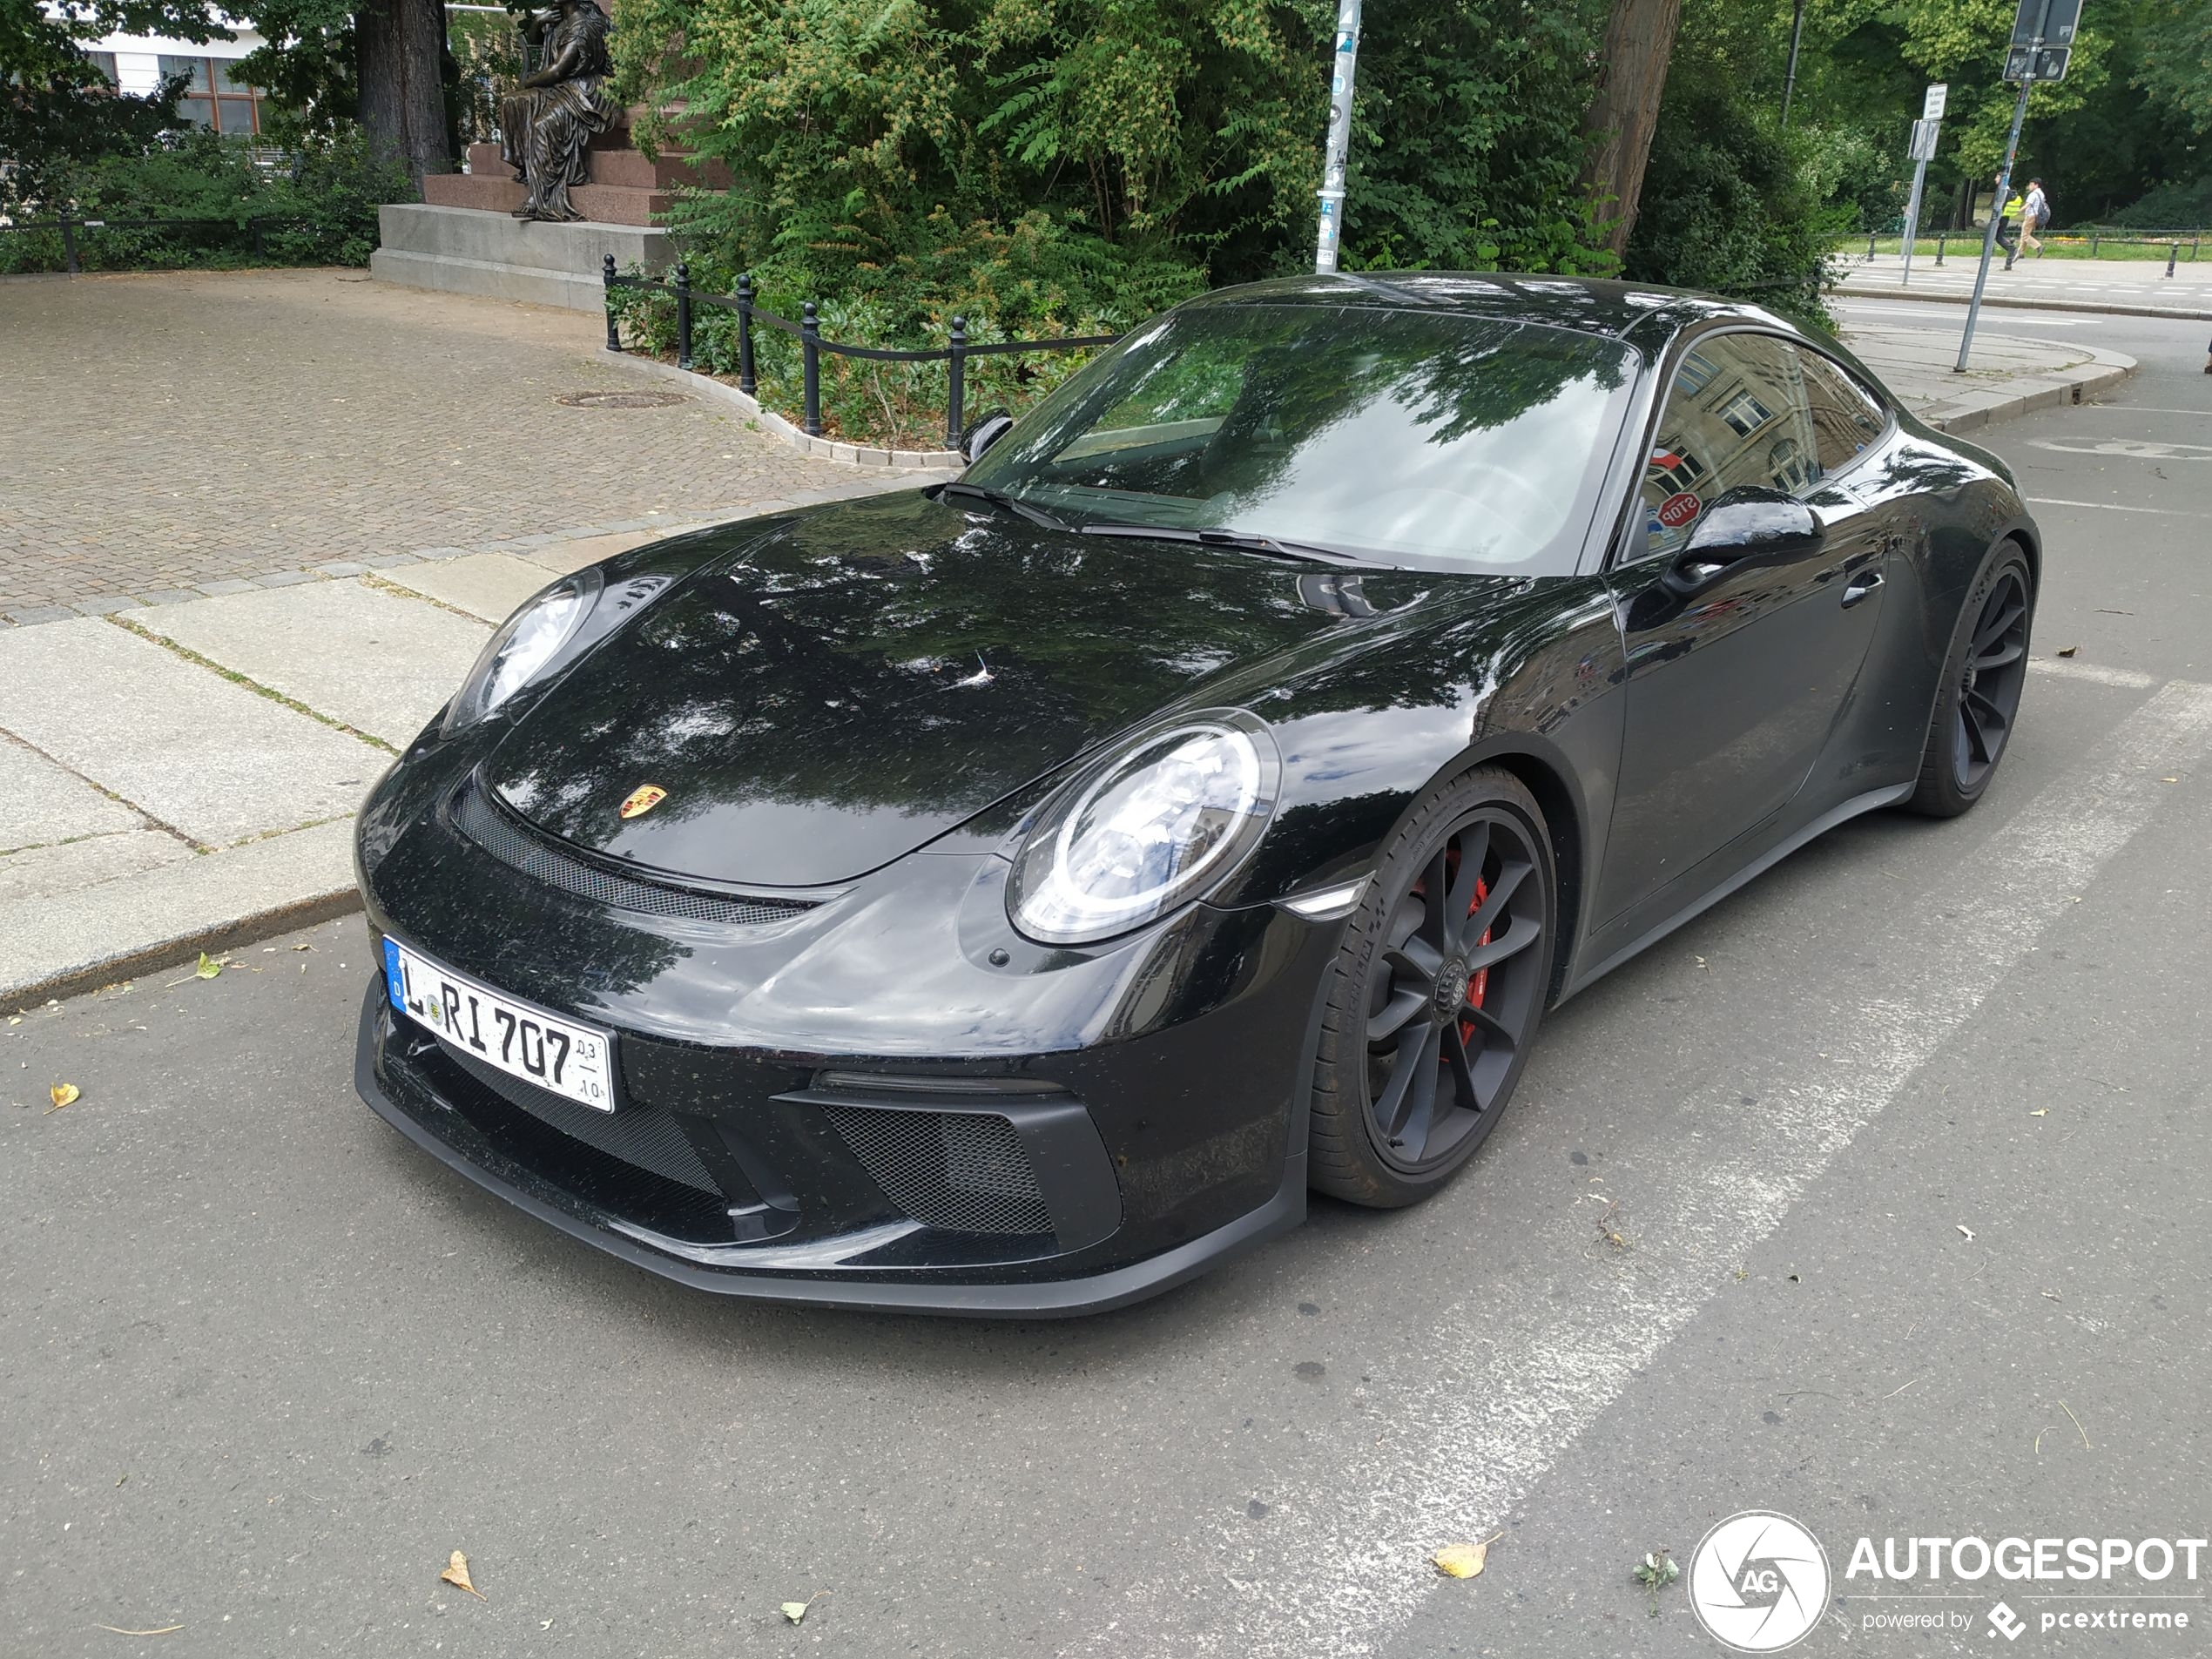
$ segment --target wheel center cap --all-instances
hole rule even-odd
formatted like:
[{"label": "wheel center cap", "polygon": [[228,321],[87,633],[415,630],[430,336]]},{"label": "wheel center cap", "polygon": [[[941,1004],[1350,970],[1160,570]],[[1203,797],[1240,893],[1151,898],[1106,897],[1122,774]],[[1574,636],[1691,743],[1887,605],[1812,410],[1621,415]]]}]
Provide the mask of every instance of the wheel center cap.
[{"label": "wheel center cap", "polygon": [[1471,974],[1465,958],[1456,956],[1447,960],[1440,968],[1433,992],[1433,1003],[1436,1017],[1441,1021],[1453,1018],[1466,998]]}]

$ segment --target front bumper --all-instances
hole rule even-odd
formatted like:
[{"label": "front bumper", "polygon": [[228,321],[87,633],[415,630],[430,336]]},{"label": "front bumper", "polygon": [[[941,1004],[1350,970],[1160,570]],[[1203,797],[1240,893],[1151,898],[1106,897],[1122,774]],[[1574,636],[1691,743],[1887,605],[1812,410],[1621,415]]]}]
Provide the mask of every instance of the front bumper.
[{"label": "front bumper", "polygon": [[1160,1291],[1299,1221],[1305,1208],[1305,1112],[1322,988],[1341,928],[1275,909],[1191,910],[1136,939],[1091,952],[1042,951],[1005,927],[1001,861],[986,854],[914,854],[783,926],[738,926],[609,907],[541,882],[464,835],[445,809],[455,779],[423,783],[404,762],[363,815],[381,841],[362,850],[362,886],[371,927],[517,997],[613,1032],[624,1103],[611,1116],[564,1104],[486,1070],[392,1009],[379,979],[363,1001],[355,1078],[363,1099],[412,1141],[516,1206],[619,1258],[691,1287],[786,1302],[974,1315],[1049,1316],[1101,1311]]}]

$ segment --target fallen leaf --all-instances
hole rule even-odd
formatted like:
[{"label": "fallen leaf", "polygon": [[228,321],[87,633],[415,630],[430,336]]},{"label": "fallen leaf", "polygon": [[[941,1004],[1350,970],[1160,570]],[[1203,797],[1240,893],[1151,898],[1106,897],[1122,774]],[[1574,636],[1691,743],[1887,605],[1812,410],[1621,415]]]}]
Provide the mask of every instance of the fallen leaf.
[{"label": "fallen leaf", "polygon": [[211,958],[203,951],[199,954],[195,974],[199,979],[214,979],[222,971],[223,964]]},{"label": "fallen leaf", "polygon": [[829,1592],[819,1591],[804,1602],[787,1602],[780,1604],[779,1610],[788,1622],[796,1626],[801,1622],[815,1600],[819,1600]]},{"label": "fallen leaf", "polygon": [[148,1636],[169,1634],[184,1629],[181,1623],[160,1628],[143,1629],[127,1629],[117,1627],[100,1625],[96,1627],[105,1631],[129,1636]]},{"label": "fallen leaf", "polygon": [[456,1549],[451,1552],[448,1565],[438,1575],[441,1581],[448,1582],[480,1599],[486,1599],[472,1582],[466,1557],[462,1550]]},{"label": "fallen leaf", "polygon": [[80,1098],[80,1090],[75,1083],[63,1082],[50,1086],[50,1098],[52,1103],[48,1109],[48,1113],[63,1109]]},{"label": "fallen leaf", "polygon": [[2029,1116],[2039,1117],[2047,1115],[2048,1109],[2038,1109],[2029,1112]]},{"label": "fallen leaf", "polygon": [[1974,1232],[1962,1224],[1959,1224],[1956,1230],[1967,1239],[1971,1241],[1975,1236]]},{"label": "fallen leaf", "polygon": [[2078,645],[2060,649],[2055,654],[2058,658],[2074,658],[2077,653],[2079,649]]},{"label": "fallen leaf", "polygon": [[1440,1571],[1449,1576],[1463,1579],[1480,1575],[1486,1567],[1487,1548],[1503,1535],[1502,1532],[1480,1542],[1455,1544],[1440,1549],[1431,1557],[1433,1564]]}]

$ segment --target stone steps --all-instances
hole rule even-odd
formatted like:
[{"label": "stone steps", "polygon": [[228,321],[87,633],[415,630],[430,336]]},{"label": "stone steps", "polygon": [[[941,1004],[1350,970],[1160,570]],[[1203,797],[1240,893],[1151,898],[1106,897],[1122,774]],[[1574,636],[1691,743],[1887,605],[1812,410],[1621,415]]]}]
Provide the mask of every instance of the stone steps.
[{"label": "stone steps", "polygon": [[[425,203],[439,206],[510,213],[524,206],[528,189],[502,169],[500,173],[434,174],[425,176],[421,184]],[[589,221],[649,227],[667,210],[671,197],[664,191],[624,185],[590,183],[570,186],[570,205]]]},{"label": "stone steps", "polygon": [[[371,257],[371,273],[382,280],[415,287],[562,307],[592,313],[604,312],[603,257],[611,254],[622,272],[638,266],[658,273],[676,258],[666,233],[638,221],[544,222],[514,219],[507,212],[434,200],[421,204],[387,204],[380,209],[380,246]],[[523,191],[512,182],[444,174],[448,181],[490,185],[504,182],[518,206]],[[617,191],[615,186],[582,186],[570,192],[581,209],[585,190]],[[441,175],[426,178],[425,187],[436,184]],[[639,191],[629,193],[642,199],[656,193]]]}]

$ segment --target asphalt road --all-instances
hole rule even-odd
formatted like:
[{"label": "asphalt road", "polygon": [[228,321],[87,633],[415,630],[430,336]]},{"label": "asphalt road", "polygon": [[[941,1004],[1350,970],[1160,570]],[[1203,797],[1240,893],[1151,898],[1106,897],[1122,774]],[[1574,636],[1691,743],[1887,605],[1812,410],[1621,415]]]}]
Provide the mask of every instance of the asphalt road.
[{"label": "asphalt road", "polygon": [[[2084,1590],[2202,1598],[2204,1581],[1945,1585],[1965,1625],[1942,1635],[1868,1629],[1897,1604],[1844,1569],[1858,1535],[2203,1537],[2212,1519],[2204,1170],[2212,1160],[2212,940],[2204,926],[2212,800],[2212,405],[2199,324],[2007,313],[2006,332],[2047,326],[2143,360],[2108,405],[2047,411],[1986,434],[2038,500],[2052,551],[2021,725],[1992,794],[1956,823],[1875,817],[1836,832],[1556,1015],[1511,1114],[1467,1177],[1426,1208],[1384,1217],[1323,1204],[1299,1233],[1157,1303],[1079,1324],[978,1325],[734,1306],[674,1291],[550,1232],[432,1165],[352,1097],[351,1036],[368,964],[356,921],[245,950],[217,980],[163,975],[0,1024],[0,1655],[1713,1655],[1676,1582],[1648,1604],[1629,1572],[1648,1549],[1683,1560],[1719,1518],[1750,1507],[1791,1514],[1824,1541],[1841,1599],[1797,1652],[2202,1654],[2203,1601],[2126,1603],[2195,1614],[2189,1635],[2041,1629]],[[1438,1546],[1500,1534],[1482,1577],[1447,1581],[1425,1563]],[[2000,1589],[2028,1626],[2009,1644],[1983,1622]],[[438,1581],[453,1549],[467,1551],[482,1601]],[[1958,310],[1878,307],[1955,331]],[[822,1592],[799,1627],[777,1611]]]}]

